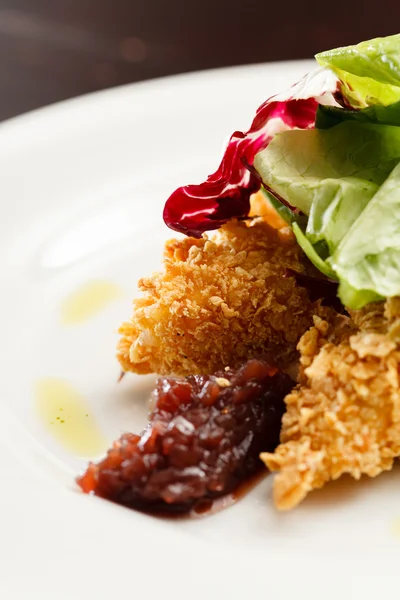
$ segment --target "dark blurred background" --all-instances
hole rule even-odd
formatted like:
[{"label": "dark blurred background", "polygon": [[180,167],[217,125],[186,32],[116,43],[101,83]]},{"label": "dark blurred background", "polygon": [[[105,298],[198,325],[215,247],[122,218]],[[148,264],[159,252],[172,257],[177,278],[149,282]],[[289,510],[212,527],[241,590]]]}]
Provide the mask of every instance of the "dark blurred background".
[{"label": "dark blurred background", "polygon": [[400,32],[400,0],[367,1],[288,0],[284,1],[248,0],[0,0],[0,120],[69,97],[108,87],[165,75],[215,67],[277,60],[307,58],[320,50],[356,42],[367,38]]}]

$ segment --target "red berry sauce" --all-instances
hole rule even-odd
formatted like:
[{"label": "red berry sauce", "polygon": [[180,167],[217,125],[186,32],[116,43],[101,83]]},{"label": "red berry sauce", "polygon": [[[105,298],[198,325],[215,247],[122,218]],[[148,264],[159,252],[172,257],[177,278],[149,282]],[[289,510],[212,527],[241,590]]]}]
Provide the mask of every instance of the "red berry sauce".
[{"label": "red berry sauce", "polygon": [[263,361],[254,359],[249,361],[239,369],[220,372],[212,376],[190,376],[186,378],[159,378],[153,395],[154,406],[149,423],[141,435],[126,433],[116,442],[102,461],[97,464],[91,463],[85,474],[76,480],[85,493],[91,493],[130,507],[152,512],[189,512],[199,500],[210,499],[232,492],[248,477],[255,474],[262,466],[259,456],[261,451],[273,451],[279,442],[281,419],[285,410],[284,397],[295,384],[289,377]]}]

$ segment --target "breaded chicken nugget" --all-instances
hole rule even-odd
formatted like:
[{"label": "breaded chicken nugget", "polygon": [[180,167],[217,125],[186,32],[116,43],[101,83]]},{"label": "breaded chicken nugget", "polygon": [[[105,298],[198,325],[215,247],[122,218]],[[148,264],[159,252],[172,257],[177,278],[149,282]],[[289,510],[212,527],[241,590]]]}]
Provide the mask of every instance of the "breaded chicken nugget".
[{"label": "breaded chicken nugget", "polygon": [[149,373],[185,375],[195,373],[207,374],[228,366],[234,368],[250,358],[262,354],[270,355],[281,366],[295,357],[298,339],[312,323],[313,306],[305,289],[296,285],[295,277],[286,277],[287,269],[302,271],[301,252],[290,230],[273,228],[262,219],[255,219],[251,224],[232,222],[224,226],[211,237],[205,236],[201,239],[186,238],[167,242],[165,249],[165,270],[140,280],[139,287],[144,294],[142,298],[134,300],[133,317],[120,328],[121,339],[118,346],[118,357],[124,370],[139,373]]},{"label": "breaded chicken nugget", "polygon": [[285,510],[293,508],[313,489],[322,487],[327,481],[336,479],[346,472],[358,480],[363,473],[372,477],[392,468],[394,458],[400,455],[400,399],[399,376],[400,353],[398,345],[400,328],[398,299],[388,300],[385,309],[383,303],[369,306],[367,310],[354,314],[352,320],[337,316],[330,322],[314,316],[315,325],[300,340],[302,371],[300,386],[286,397],[287,411],[283,418],[280,446],[272,453],[265,453],[260,456],[271,471],[279,471],[274,481],[274,500],[279,509]]}]

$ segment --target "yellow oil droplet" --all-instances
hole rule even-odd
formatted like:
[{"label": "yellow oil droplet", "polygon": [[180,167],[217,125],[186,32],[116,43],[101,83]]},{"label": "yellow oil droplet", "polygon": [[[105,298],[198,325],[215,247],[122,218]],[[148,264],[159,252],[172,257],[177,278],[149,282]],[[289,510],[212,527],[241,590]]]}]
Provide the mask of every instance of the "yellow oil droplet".
[{"label": "yellow oil droplet", "polygon": [[54,378],[47,378],[37,381],[35,387],[35,393],[36,409],[41,420],[53,437],[66,449],[77,456],[86,458],[95,457],[101,454],[107,449],[108,443],[105,437],[101,432],[90,412],[90,408],[84,398],[65,380]]},{"label": "yellow oil droplet", "polygon": [[89,319],[104,308],[109,304],[123,296],[123,292],[120,287],[111,282],[103,281],[88,282],[65,299],[61,306],[61,320],[64,325],[73,325],[81,323]]},{"label": "yellow oil droplet", "polygon": [[396,537],[400,539],[400,518],[396,518],[392,523],[391,526],[391,530],[392,532],[395,536]]}]

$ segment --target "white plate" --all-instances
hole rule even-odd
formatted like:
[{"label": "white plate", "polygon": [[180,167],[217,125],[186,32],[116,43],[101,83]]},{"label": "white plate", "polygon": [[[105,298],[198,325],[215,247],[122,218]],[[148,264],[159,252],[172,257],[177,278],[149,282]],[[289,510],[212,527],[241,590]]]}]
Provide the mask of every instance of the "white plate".
[{"label": "white plate", "polygon": [[[0,126],[0,178],[1,208],[0,231],[1,295],[0,462],[1,473],[0,514],[0,598],[82,599],[119,597],[180,598],[214,597],[225,598],[324,598],[355,598],[372,599],[389,591],[399,550],[400,487],[398,473],[389,473],[373,481],[338,482],[313,495],[291,514],[278,514],[271,503],[271,477],[231,509],[200,520],[160,520],[76,492],[74,476],[87,462],[66,451],[35,411],[34,389],[39,379],[53,377],[66,380],[87,399],[88,408],[109,441],[127,429],[139,431],[146,419],[146,399],[154,378],[128,377],[117,387],[118,366],[114,357],[117,325],[129,316],[138,278],[160,266],[163,241],[171,234],[160,220],[164,200],[178,184],[198,181],[216,168],[224,141],[233,130],[247,127],[260,101],[296,81],[313,66],[307,61],[213,71],[165,79],[104,92],[31,113]],[[91,280],[105,280],[122,289],[120,297],[80,325],[63,326],[60,316],[65,300]]]}]

